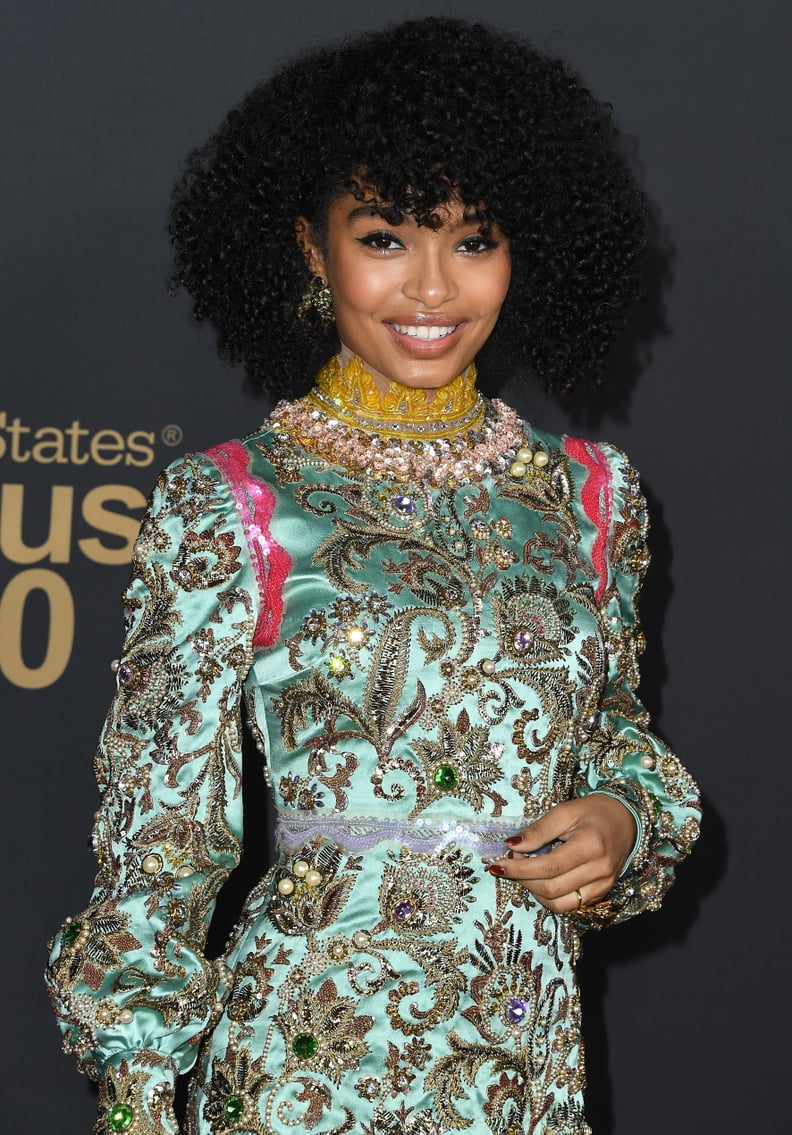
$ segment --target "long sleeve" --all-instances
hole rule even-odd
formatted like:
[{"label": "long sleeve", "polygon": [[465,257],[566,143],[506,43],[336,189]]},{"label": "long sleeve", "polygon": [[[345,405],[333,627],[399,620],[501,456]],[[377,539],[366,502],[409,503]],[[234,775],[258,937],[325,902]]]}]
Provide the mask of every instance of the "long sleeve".
[{"label": "long sleeve", "polygon": [[596,711],[579,734],[576,794],[582,796],[592,791],[608,793],[621,801],[635,816],[638,838],[621,878],[604,901],[580,912],[581,927],[598,927],[623,920],[646,909],[657,909],[673,881],[676,865],[688,854],[699,831],[700,800],[694,781],[666,745],[648,729],[648,715],[636,694],[639,679],[638,658],[645,645],[638,614],[638,595],[649,560],[646,539],[648,523],[646,505],[634,470],[621,452],[610,446],[597,447],[607,465],[607,480],[603,488],[603,512],[607,519],[607,583],[600,601],[606,634],[607,680]]},{"label": "long sleeve", "polygon": [[256,576],[230,489],[211,460],[191,456],[170,466],[159,479],[134,549],[131,580],[125,594],[126,638],[117,674],[117,688],[100,741],[94,767],[102,797],[93,835],[99,869],[89,909],[67,921],[52,943],[47,979],[67,1050],[77,1054],[83,1070],[102,1083],[97,1135],[148,1135],[176,1129],[170,1102],[174,1077],[193,1066],[200,1037],[213,1026],[226,985],[221,966],[204,958],[202,950],[217,891],[240,857],[242,815],[239,704],[242,684],[252,662],[253,638],[260,605]]}]

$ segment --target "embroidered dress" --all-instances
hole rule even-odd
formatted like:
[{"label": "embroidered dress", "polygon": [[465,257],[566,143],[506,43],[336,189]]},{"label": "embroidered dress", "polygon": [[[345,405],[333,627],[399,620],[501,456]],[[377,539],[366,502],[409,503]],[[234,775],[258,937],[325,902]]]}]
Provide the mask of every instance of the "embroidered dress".
[{"label": "embroidered dress", "polygon": [[[617,449],[531,431],[503,406],[462,397],[442,435],[425,422],[374,421],[335,367],[310,399],[280,408],[259,433],[174,463],[162,475],[141,528],[126,596],[127,638],[95,766],[102,797],[94,836],[99,868],[93,902],[55,937],[47,976],[68,1047],[103,1085],[96,1132],[147,1135],[176,1129],[170,1102],[174,1078],[196,1064],[186,1129],[196,1135],[272,1135],[284,1132],[433,1135],[461,1131],[499,1135],[584,1135],[584,1073],[575,967],[580,931],[656,908],[697,833],[696,787],[673,755],[650,732],[635,693],[641,638],[635,601],[647,560],[645,510],[634,472]],[[616,795],[636,818],[638,838],[628,866],[604,903],[564,917],[548,911],[517,883],[487,873],[486,860],[503,852],[503,840],[558,802],[594,791]],[[239,857],[242,828],[239,701],[243,692],[272,786],[278,815],[278,861],[250,895],[223,960],[208,961],[201,950],[217,891]]]}]

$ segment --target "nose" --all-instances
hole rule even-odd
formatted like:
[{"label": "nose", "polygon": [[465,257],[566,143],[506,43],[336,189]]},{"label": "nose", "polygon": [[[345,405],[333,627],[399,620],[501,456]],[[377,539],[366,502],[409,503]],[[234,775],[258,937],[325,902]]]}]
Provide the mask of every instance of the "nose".
[{"label": "nose", "polygon": [[456,296],[456,286],[452,265],[440,242],[429,238],[410,256],[402,289],[406,298],[419,303],[428,309],[438,308]]}]

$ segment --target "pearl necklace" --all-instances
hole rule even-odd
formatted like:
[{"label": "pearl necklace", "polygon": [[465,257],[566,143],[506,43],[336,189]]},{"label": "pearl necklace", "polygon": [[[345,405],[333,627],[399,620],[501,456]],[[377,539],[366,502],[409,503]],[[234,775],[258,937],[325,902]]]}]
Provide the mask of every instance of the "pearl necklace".
[{"label": "pearl necklace", "polygon": [[[453,486],[477,482],[490,475],[503,473],[514,464],[519,451],[525,453],[526,428],[514,410],[498,400],[488,401],[472,390],[470,370],[475,380],[475,369],[469,367],[455,393],[456,413],[450,421],[426,416],[418,420],[406,414],[420,403],[414,396],[424,391],[409,391],[410,398],[402,400],[406,410],[394,415],[393,406],[382,407],[381,402],[375,415],[370,399],[361,413],[360,402],[354,406],[338,398],[338,384],[327,381],[328,368],[322,368],[322,385],[302,399],[278,404],[270,415],[278,443],[297,442],[312,456],[367,476],[385,476],[393,480]],[[337,360],[330,360],[330,377],[350,368],[342,368]],[[355,384],[360,390],[360,360],[355,360]],[[473,397],[458,398],[459,390],[472,391]],[[369,375],[369,388],[375,388]],[[448,398],[440,404],[449,406]]]}]

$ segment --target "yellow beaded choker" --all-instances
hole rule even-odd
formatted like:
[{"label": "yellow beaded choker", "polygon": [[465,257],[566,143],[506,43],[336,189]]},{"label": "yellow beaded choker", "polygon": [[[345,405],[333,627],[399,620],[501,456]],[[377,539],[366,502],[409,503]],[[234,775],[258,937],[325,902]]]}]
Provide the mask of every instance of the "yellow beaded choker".
[{"label": "yellow beaded choker", "polygon": [[321,369],[316,378],[316,390],[308,396],[325,414],[329,413],[347,425],[367,431],[386,431],[407,439],[423,439],[433,436],[452,436],[476,427],[483,419],[485,410],[484,401],[475,389],[476,369],[474,363],[448,384],[436,390],[432,399],[428,401],[424,389],[412,389],[391,381],[385,393],[379,390],[362,360],[354,355],[344,366],[337,355]]}]

